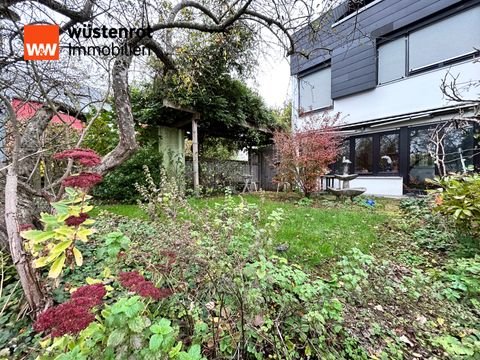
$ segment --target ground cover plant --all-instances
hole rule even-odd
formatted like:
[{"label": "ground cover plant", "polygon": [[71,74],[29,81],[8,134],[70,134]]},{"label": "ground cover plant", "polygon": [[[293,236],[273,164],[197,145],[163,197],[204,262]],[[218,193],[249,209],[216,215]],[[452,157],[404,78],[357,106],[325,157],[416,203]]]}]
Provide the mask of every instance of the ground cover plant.
[{"label": "ground cover plant", "polygon": [[[318,199],[309,206],[303,206],[304,199],[294,193],[284,197],[266,193],[264,196],[248,195],[232,198],[238,204],[243,199],[250,204],[258,205],[260,213],[264,215],[260,222],[263,223],[267,215],[280,207],[286,215],[282,221],[273,241],[275,245],[289,244],[289,250],[285,255],[288,259],[309,266],[318,265],[323,260],[344,254],[350,249],[355,247],[367,252],[376,241],[376,231],[387,219],[389,201],[380,200],[376,207],[386,211],[375,211],[372,207],[364,206],[366,198],[359,200],[359,205],[352,206],[348,203],[344,204],[334,201],[333,197],[327,196]],[[125,205],[99,205],[97,212],[102,209],[118,215],[141,219],[148,219],[148,214],[136,205]],[[192,208],[193,215],[186,214],[192,220],[200,213],[207,209],[214,209],[215,205],[224,201],[222,196],[206,198],[189,198],[188,202]]]},{"label": "ground cover plant", "polygon": [[[446,230],[452,220],[435,211],[435,198],[396,200],[360,198],[355,203],[335,201],[328,197],[319,197],[306,201],[300,197],[264,193],[241,197],[228,193],[223,197],[195,199],[174,205],[177,215],[173,218],[169,209],[159,207],[158,219],[154,220],[137,206],[98,206],[89,213],[95,220],[95,231],[89,242],[77,244],[84,258],[83,266],[65,268],[53,291],[54,306],[41,315],[33,325],[21,313],[19,294],[14,288],[15,273],[5,277],[3,289],[11,295],[2,304],[1,322],[14,325],[1,333],[2,357],[11,358],[70,359],[120,358],[171,359],[275,358],[282,359],[473,359],[479,356],[480,276],[480,258],[475,243]],[[83,322],[70,323],[65,313],[80,314]],[[323,243],[327,243],[332,250],[326,252]]]}]

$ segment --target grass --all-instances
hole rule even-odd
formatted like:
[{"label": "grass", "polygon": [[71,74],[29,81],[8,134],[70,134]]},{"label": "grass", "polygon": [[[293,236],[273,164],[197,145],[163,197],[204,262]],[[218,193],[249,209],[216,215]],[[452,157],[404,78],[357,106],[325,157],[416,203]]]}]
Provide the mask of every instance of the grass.
[{"label": "grass", "polygon": [[119,215],[146,220],[149,220],[147,215],[138,205],[122,204],[116,204],[112,205],[101,205],[97,206],[92,210],[91,215],[94,216],[98,215],[102,210],[110,212],[114,214]]},{"label": "grass", "polygon": [[[318,266],[326,260],[344,254],[354,247],[358,248],[368,254],[379,240],[377,228],[388,219],[388,213],[391,209],[396,207],[396,200],[377,200],[377,206],[373,209],[366,208],[360,205],[347,202],[339,203],[329,198],[318,198],[309,206],[301,206],[297,204],[298,198],[292,197],[279,198],[276,194],[267,194],[267,197],[263,199],[256,195],[247,195],[243,197],[247,202],[257,204],[263,214],[267,214],[278,208],[282,208],[284,212],[284,220],[275,239],[276,244],[289,244],[289,249],[284,255],[294,262],[312,266]],[[136,205],[102,205],[97,208],[121,215],[137,218],[148,219],[147,215]],[[190,205],[199,212],[206,207],[213,208],[215,204],[223,201],[222,196],[203,199],[189,199]]]}]

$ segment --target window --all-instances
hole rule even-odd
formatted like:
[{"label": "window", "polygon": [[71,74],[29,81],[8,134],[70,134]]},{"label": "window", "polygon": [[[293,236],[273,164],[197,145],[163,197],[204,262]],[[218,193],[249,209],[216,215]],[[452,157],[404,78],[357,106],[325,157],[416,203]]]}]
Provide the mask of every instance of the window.
[{"label": "window", "polygon": [[[335,170],[336,173],[341,174],[344,172],[344,167],[343,160],[344,158],[348,160],[350,160],[350,139],[348,139],[343,141],[341,146],[340,146],[336,163],[334,164]],[[351,173],[351,166],[349,166],[348,172]]]},{"label": "window", "polygon": [[430,65],[438,63],[468,54],[473,53],[475,47],[480,47],[480,7],[476,7],[440,21],[414,32],[409,35],[409,70],[412,71]]},{"label": "window", "polygon": [[373,173],[373,138],[370,136],[368,137],[355,138],[355,163],[354,161],[355,169],[355,173],[362,174]]},{"label": "window", "polygon": [[427,128],[415,129],[410,130],[410,156],[409,179],[410,186],[423,188],[426,179],[433,179],[435,175],[435,167],[434,162],[429,152],[429,148],[431,134],[431,130]]},{"label": "window", "polygon": [[380,148],[379,167],[378,165],[379,172],[386,173],[399,173],[399,134],[387,134],[385,135],[380,135]]},{"label": "window", "polygon": [[427,69],[431,66],[436,66],[460,60],[477,52],[480,47],[480,6],[470,9],[409,33],[405,36],[379,45],[377,50],[378,56],[378,84],[383,84],[391,81],[400,79],[413,72]]},{"label": "window", "polygon": [[473,165],[474,145],[473,127],[472,125],[463,128],[453,129],[449,129],[444,139],[445,165],[447,172],[463,172],[465,167]]},{"label": "window", "polygon": [[392,41],[378,47],[378,83],[381,84],[394,80],[400,79],[404,77],[406,68],[405,64],[406,58],[406,37],[402,37]]},{"label": "window", "polygon": [[331,68],[329,67],[315,72],[306,76],[299,78],[299,108],[300,112],[306,112],[328,107],[332,105],[331,92]]},{"label": "window", "polygon": [[346,20],[361,12],[367,8],[372,5],[382,0],[349,0],[343,4],[343,14],[337,18],[336,22],[331,26],[333,27]]}]

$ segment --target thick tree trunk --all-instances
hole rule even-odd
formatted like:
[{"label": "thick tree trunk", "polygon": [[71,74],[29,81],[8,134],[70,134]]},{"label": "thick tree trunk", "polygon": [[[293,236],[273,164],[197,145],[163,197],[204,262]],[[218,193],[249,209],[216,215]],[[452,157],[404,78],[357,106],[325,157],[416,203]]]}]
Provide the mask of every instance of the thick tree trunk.
[{"label": "thick tree trunk", "polygon": [[52,111],[40,109],[26,127],[24,135],[20,138],[19,127],[14,110],[8,102],[14,143],[11,155],[11,161],[9,165],[5,182],[5,225],[11,257],[15,266],[26,298],[34,318],[45,309],[49,302],[48,298],[44,293],[28,255],[24,250],[19,231],[19,223],[32,223],[33,202],[31,196],[21,196],[19,202],[19,179],[27,178],[34,168],[34,159],[28,158],[20,165],[19,158],[28,156],[38,150],[40,142],[40,137],[53,115]]},{"label": "thick tree trunk", "polygon": [[37,278],[36,273],[31,264],[29,257],[25,252],[23,248],[22,240],[19,234],[19,228],[17,218],[18,198],[17,194],[18,186],[18,178],[14,166],[11,166],[8,171],[6,179],[5,192],[5,221],[9,242],[10,253],[14,264],[18,273],[21,284],[26,298],[34,317],[45,308],[48,302],[47,298],[44,294]]}]

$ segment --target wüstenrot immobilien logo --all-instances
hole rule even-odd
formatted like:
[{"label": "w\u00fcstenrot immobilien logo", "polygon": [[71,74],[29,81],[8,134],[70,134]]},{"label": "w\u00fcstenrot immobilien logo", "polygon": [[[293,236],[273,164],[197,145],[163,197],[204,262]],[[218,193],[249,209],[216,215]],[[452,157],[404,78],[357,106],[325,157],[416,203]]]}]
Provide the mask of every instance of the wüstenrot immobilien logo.
[{"label": "w\u00fcstenrot immobilien logo", "polygon": [[24,25],[24,60],[59,60],[59,25]]}]

